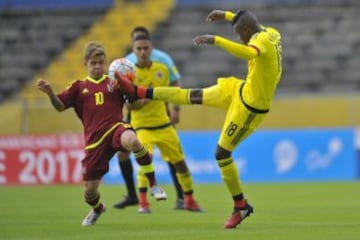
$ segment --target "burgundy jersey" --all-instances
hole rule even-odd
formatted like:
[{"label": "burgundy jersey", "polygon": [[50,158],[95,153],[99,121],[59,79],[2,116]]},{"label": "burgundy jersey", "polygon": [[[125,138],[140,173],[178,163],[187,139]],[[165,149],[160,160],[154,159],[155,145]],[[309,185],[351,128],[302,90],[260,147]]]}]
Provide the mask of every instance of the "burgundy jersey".
[{"label": "burgundy jersey", "polygon": [[124,103],[123,94],[120,90],[112,89],[109,84],[109,79],[105,74],[101,79],[97,80],[88,77],[84,80],[75,80],[68,88],[58,95],[58,96],[65,106],[67,108],[73,107],[77,115],[82,122],[84,129],[85,144],[87,146],[96,142],[115,124],[122,121],[122,108]]}]

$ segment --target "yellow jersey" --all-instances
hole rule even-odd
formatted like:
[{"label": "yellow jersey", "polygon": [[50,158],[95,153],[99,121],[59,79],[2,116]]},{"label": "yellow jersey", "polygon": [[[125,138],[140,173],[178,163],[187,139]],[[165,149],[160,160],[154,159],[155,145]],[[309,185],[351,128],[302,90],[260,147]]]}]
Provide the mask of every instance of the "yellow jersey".
[{"label": "yellow jersey", "polygon": [[274,93],[277,85],[280,80],[282,72],[282,56],[281,37],[279,32],[273,28],[267,27],[260,32],[253,35],[247,45],[256,48],[258,52],[258,56],[249,60],[248,63],[248,73],[243,91],[243,97],[245,102],[252,107],[259,109],[268,109],[270,108]]},{"label": "yellow jersey", "polygon": [[[163,126],[170,123],[170,120],[167,111],[166,103],[164,101],[152,100],[145,104],[141,109],[131,110],[131,122],[132,126],[136,129],[141,128],[155,128]],[[136,76],[133,84],[140,86],[147,87],[170,86],[170,74],[167,66],[160,62],[152,62],[151,66],[142,68],[136,66]]]},{"label": "yellow jersey", "polygon": [[[245,83],[243,87],[242,94],[243,99],[246,104],[257,109],[264,110],[270,109],[274,93],[275,93],[276,87],[281,78],[282,72],[282,55],[281,36],[278,30],[274,28],[261,26],[262,30],[251,37],[247,45],[236,43],[222,37],[216,36],[215,40],[215,44],[223,48],[230,53],[236,56],[248,60],[248,72]],[[235,14],[226,10],[225,17],[226,20],[230,21],[234,18]],[[254,49],[250,49],[247,47],[251,47],[255,49],[257,53],[255,56],[253,53]]]}]

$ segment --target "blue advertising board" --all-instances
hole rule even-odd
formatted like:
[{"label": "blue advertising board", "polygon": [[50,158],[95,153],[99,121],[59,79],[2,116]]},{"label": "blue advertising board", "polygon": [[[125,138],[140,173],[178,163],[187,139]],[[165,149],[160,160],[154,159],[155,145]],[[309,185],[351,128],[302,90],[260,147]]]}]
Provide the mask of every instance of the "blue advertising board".
[{"label": "blue advertising board", "polygon": [[[339,129],[309,129],[287,130],[260,130],[256,132],[247,139],[234,151],[233,156],[239,169],[241,176],[242,182],[268,182],[291,181],[323,181],[354,180],[357,176],[357,166],[356,151],[354,145],[354,129],[348,128],[341,128]],[[215,159],[214,154],[216,147],[219,133],[215,131],[200,132],[179,132],[188,165],[193,175],[193,178],[196,183],[221,183],[221,179],[220,172]],[[154,157],[154,164],[158,180],[162,183],[170,183],[171,180],[167,164],[161,160],[159,152],[155,150]],[[110,161],[110,171],[104,178],[104,183],[123,183],[117,163],[116,156]],[[137,171],[137,165],[133,159],[135,171]]]}]

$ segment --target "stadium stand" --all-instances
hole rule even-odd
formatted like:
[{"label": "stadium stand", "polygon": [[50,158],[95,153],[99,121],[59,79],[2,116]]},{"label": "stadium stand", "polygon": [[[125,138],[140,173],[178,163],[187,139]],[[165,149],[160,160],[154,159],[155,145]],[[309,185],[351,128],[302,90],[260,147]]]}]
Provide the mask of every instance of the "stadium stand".
[{"label": "stadium stand", "polygon": [[[234,10],[241,8],[248,8],[256,13],[264,25],[274,26],[282,32],[284,56],[284,74],[277,93],[278,99],[289,97],[290,102],[276,102],[270,121],[276,122],[265,126],[275,127],[298,126],[306,124],[324,125],[323,121],[327,121],[326,126],[353,124],[360,121],[352,106],[357,106],[359,100],[349,99],[314,100],[310,95],[315,97],[333,95],[342,96],[355,95],[360,88],[360,32],[360,19],[357,15],[360,11],[360,0],[240,0],[226,0],[222,1],[208,0],[177,0],[174,8],[175,0],[106,0],[102,1],[90,0],[67,0],[57,1],[35,0],[0,0],[0,112],[9,112],[0,118],[1,134],[38,133],[49,132],[52,128],[43,124],[40,128],[34,129],[39,114],[50,121],[48,125],[57,125],[56,132],[71,131],[81,131],[71,114],[58,120],[44,97],[34,88],[34,80],[41,76],[51,80],[57,90],[62,89],[75,77],[84,70],[80,64],[68,64],[81,62],[83,45],[88,41],[99,40],[107,47],[109,61],[126,53],[130,45],[129,32],[136,25],[146,25],[153,33],[155,46],[169,52],[174,58],[182,74],[182,85],[186,87],[204,87],[215,83],[216,76],[246,74],[246,64],[215,47],[193,47],[192,39],[196,34],[216,33],[237,41],[230,26],[222,23],[206,24],[204,20],[209,11],[215,8]],[[330,101],[341,109],[347,109],[352,113],[346,112],[331,117],[322,112],[327,105]],[[282,113],[298,108],[298,121],[288,121],[284,123]],[[190,119],[184,118],[178,128],[192,129],[204,127],[195,123]],[[310,103],[320,116],[311,114],[312,118],[300,109],[306,109]],[[187,112],[190,117],[200,113],[206,115],[195,107]],[[294,98],[295,95],[305,95],[307,100]],[[207,114],[211,120],[216,113],[212,112]]]},{"label": "stadium stand", "polygon": [[359,66],[360,40],[360,33],[355,29],[360,29],[360,19],[358,15],[360,11],[360,2],[355,0],[305,1],[269,1],[225,1],[205,1],[209,3],[204,5],[204,1],[188,1],[184,0],[172,11],[170,20],[157,28],[155,43],[174,55],[183,74],[183,85],[189,87],[201,87],[213,84],[216,80],[216,76],[223,75],[245,73],[243,64],[239,64],[237,60],[217,48],[208,47],[204,50],[192,46],[192,37],[198,34],[211,33],[222,35],[235,40],[230,26],[222,24],[206,24],[204,20],[209,11],[215,8],[234,10],[241,8],[248,8],[256,13],[264,25],[274,26],[282,32],[284,57],[284,71],[283,78],[280,84],[278,94],[311,93],[352,92],[360,90],[360,70]]},{"label": "stadium stand", "polygon": [[19,92],[26,83],[31,80],[33,75],[40,70],[45,68],[54,57],[58,56],[64,48],[90,28],[92,24],[102,16],[111,5],[107,6],[102,5],[96,6],[91,4],[84,8],[76,8],[72,5],[55,7],[51,5],[52,1],[43,2],[42,8],[36,8],[37,1],[29,1],[26,6],[26,1],[14,1],[10,3],[1,0],[0,5],[0,49],[1,53],[0,60],[0,102],[5,99]]},{"label": "stadium stand", "polygon": [[[156,23],[167,18],[168,8],[172,5],[172,1],[160,0],[155,3],[148,1],[137,2],[125,1],[116,1],[114,5],[105,12],[87,31],[82,34],[66,48],[64,48],[60,55],[56,58],[44,69],[35,75],[34,80],[40,76],[52,80],[56,90],[64,89],[69,84],[68,80],[74,80],[74,77],[78,77],[83,72],[85,75],[85,70],[81,63],[83,59],[82,50],[88,41],[99,41],[105,46],[107,53],[107,57],[109,61],[125,54],[131,44],[129,34],[134,26],[141,25],[145,25],[151,30],[155,29]],[[28,99],[31,99],[44,97],[44,95],[37,91],[33,92],[33,84],[30,87],[26,86],[22,91],[22,96]],[[163,11],[154,11],[161,8]],[[77,64],[69,64],[69,62],[75,63]],[[144,9],[149,10],[144,12]]]},{"label": "stadium stand", "polygon": [[[36,51],[29,53],[29,65],[42,59],[42,55],[46,55],[44,61],[31,68],[32,72],[23,73],[22,78],[16,77],[15,72],[19,72],[19,67],[11,66],[6,58],[1,62],[8,64],[3,72],[9,74],[0,81],[13,84],[10,89],[5,87],[0,87],[3,91],[3,97],[9,98],[10,94],[18,93],[15,100],[20,99],[20,103],[7,101],[2,107],[1,111],[11,111],[11,113],[0,120],[0,126],[13,125],[11,115],[20,118],[25,114],[27,119],[19,122],[26,122],[23,127],[16,127],[15,133],[24,132],[45,132],[54,131],[59,132],[68,131],[69,127],[73,131],[80,131],[80,127],[75,116],[65,117],[65,121],[58,120],[55,113],[51,109],[45,95],[35,89],[35,80],[41,77],[51,80],[53,86],[56,91],[64,89],[73,80],[83,73],[85,78],[86,72],[82,64],[83,58],[83,49],[86,43],[92,41],[98,41],[103,43],[107,51],[107,56],[109,61],[125,54],[131,44],[130,33],[133,27],[144,24],[152,32],[158,22],[163,21],[168,18],[169,10],[175,2],[166,0],[150,1],[128,1],[124,0],[110,1],[89,1],[81,0],[73,1],[67,0],[59,1],[60,6],[54,6],[54,2],[38,0],[31,2],[40,2],[44,4],[34,9],[32,7],[26,8],[26,1],[15,0],[20,3],[4,10],[5,14],[16,12],[28,12],[30,16],[35,15],[35,18],[27,18],[26,14],[17,14],[24,18],[22,22],[32,24],[29,29]],[[40,115],[50,120],[40,127],[36,122]],[[22,39],[22,32],[19,28],[15,28],[20,35],[14,39]],[[26,44],[24,39],[21,49],[25,49],[31,44]],[[17,55],[9,54],[15,64]],[[11,128],[4,128],[5,133],[14,132]],[[9,22],[13,21],[14,17],[4,17]],[[73,39],[68,38],[67,32],[73,33]],[[95,6],[97,2],[101,3],[99,7]],[[12,30],[11,24],[5,24]],[[20,43],[13,46],[19,48]],[[16,106],[23,104],[22,108]],[[21,58],[25,55],[21,53]],[[95,7],[96,11],[92,12]]]},{"label": "stadium stand", "polygon": [[[273,25],[280,29],[283,35],[284,63],[284,76],[278,93],[294,93],[354,91],[360,89],[360,70],[359,66],[360,36],[356,29],[360,29],[360,19],[356,16],[360,10],[360,2],[355,0],[306,1],[266,0],[241,1],[241,7],[254,10],[265,25]],[[29,9],[26,1],[2,1],[0,3],[0,17],[1,23],[0,48],[2,53],[0,59],[0,101],[17,92],[35,73],[44,68],[76,39],[84,33],[113,6],[113,1],[58,1],[58,3],[50,1],[31,1],[33,6]],[[155,31],[156,45],[172,53],[183,74],[183,85],[189,87],[202,87],[212,84],[218,75],[243,73],[246,67],[216,48],[209,48],[204,51],[191,45],[193,36],[200,33],[217,33],[233,39],[230,27],[221,27],[217,25],[204,23],[204,17],[212,8],[237,9],[239,5],[238,1],[225,0],[219,5],[218,1],[197,1],[179,0],[177,7],[172,10],[170,19],[159,24]],[[144,20],[139,22],[151,21],[153,17],[147,13],[152,12],[148,7],[157,7],[154,3],[145,6],[146,11],[138,14],[135,9],[137,5],[147,1],[123,1],[127,3],[132,2],[133,15]],[[100,31],[96,34],[114,35],[123,27],[116,22],[130,20],[113,18],[113,31],[106,30]],[[129,43],[120,41],[119,45],[124,45],[128,47]],[[116,49],[116,45],[110,44],[107,48]],[[73,71],[66,75],[71,75]],[[21,71],[16,70],[20,67]]]}]

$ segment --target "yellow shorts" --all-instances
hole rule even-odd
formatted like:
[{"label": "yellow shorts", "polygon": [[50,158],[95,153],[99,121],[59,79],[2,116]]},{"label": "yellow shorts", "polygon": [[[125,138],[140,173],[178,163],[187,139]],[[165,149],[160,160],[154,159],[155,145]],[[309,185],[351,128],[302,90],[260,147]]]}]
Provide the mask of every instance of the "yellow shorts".
[{"label": "yellow shorts", "polygon": [[221,147],[232,152],[235,148],[238,145],[258,127],[267,114],[263,113],[257,113],[248,109],[241,100],[240,93],[240,86],[245,81],[234,77],[229,77],[227,78],[219,78],[217,83],[218,84],[203,90],[203,105],[205,105],[224,109],[227,111],[226,116],[218,142]]},{"label": "yellow shorts", "polygon": [[161,129],[150,130],[146,129],[141,129],[137,131],[137,135],[140,141],[151,154],[153,154],[155,145],[159,149],[162,159],[168,162],[175,163],[184,160],[184,155],[181,144],[180,140],[174,127],[173,126],[169,126]]}]

